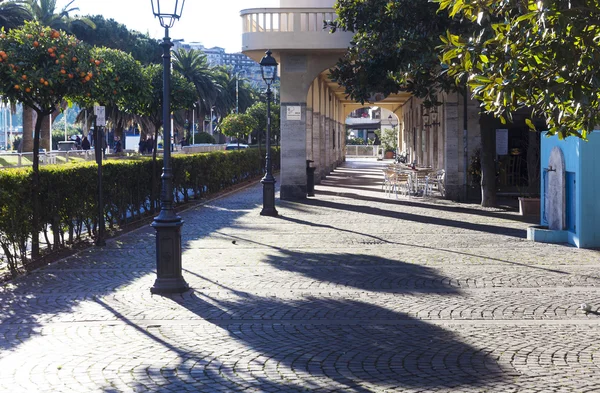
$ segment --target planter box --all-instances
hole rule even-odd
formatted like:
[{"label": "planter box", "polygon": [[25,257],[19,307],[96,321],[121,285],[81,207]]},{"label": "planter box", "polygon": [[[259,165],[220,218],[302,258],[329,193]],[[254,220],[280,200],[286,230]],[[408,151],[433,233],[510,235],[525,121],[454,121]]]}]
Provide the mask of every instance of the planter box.
[{"label": "planter box", "polygon": [[394,152],[388,151],[386,152],[385,153],[384,158],[386,159],[390,159],[394,158]]},{"label": "planter box", "polygon": [[529,198],[519,197],[519,209],[520,215],[525,216],[540,216],[540,198]]}]

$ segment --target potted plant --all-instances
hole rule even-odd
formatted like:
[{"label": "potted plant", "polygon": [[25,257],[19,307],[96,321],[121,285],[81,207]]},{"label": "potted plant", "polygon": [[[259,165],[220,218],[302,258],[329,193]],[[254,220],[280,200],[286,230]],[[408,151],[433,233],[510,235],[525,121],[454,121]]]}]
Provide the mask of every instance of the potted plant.
[{"label": "potted plant", "polygon": [[394,159],[397,148],[397,134],[395,130],[389,128],[385,128],[382,130],[376,130],[375,133],[380,142],[384,152],[384,158],[389,159]]}]

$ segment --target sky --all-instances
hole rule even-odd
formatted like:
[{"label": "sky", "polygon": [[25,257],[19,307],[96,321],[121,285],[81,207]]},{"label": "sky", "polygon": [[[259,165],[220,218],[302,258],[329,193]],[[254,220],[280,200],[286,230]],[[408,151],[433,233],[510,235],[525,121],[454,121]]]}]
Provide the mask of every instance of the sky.
[{"label": "sky", "polygon": [[[183,39],[187,42],[199,42],[208,48],[216,46],[225,48],[227,52],[233,53],[241,51],[242,21],[240,15],[241,9],[278,7],[280,0],[187,0],[184,5],[183,14],[181,18],[170,31],[170,36],[174,39]],[[164,36],[164,30],[160,26],[159,20],[153,16],[152,11],[151,0],[75,0],[72,6],[80,8],[72,15],[102,15],[106,18],[111,18],[125,25],[132,30],[137,30],[143,33],[149,33],[151,37],[159,39]],[[68,0],[57,0],[57,9],[60,10],[68,4]]]}]

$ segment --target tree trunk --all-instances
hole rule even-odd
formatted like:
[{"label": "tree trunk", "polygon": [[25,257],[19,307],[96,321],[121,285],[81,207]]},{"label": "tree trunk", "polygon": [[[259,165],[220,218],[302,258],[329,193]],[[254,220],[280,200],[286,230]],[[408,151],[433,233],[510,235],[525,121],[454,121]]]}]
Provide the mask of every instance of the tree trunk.
[{"label": "tree trunk", "polygon": [[493,131],[493,119],[491,116],[482,114],[480,118],[481,132],[481,169],[482,173],[481,178],[481,193],[482,196],[481,207],[495,207],[497,203],[496,196],[496,179],[495,156],[495,134]]},{"label": "tree trunk", "polygon": [[40,211],[41,211],[39,190],[40,186],[39,181],[39,159],[40,137],[40,133],[42,126],[43,118],[43,114],[36,111],[37,115],[35,126],[35,131],[33,141],[33,156],[32,179],[32,200],[33,206],[32,229],[32,259],[39,257],[39,245],[40,223]]},{"label": "tree trunk", "polygon": [[33,109],[23,104],[23,136],[21,144],[19,147],[20,152],[33,152],[33,144],[34,122],[35,122],[34,117],[36,115]]},{"label": "tree trunk", "polygon": [[56,117],[60,114],[60,110],[56,108],[51,115],[47,115],[43,117],[42,121],[42,125],[40,137],[40,148],[44,149],[47,151],[52,151],[52,134],[51,136],[52,125],[56,119]]}]

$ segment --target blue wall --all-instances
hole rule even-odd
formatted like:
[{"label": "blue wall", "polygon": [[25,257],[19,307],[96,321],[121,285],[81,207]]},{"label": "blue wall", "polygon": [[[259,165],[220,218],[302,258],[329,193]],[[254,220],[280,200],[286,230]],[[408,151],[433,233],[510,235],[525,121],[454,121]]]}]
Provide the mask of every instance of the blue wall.
[{"label": "blue wall", "polygon": [[[589,134],[587,142],[575,137],[569,137],[560,141],[557,136],[548,137],[546,133],[542,135],[540,156],[541,160],[541,225],[547,225],[544,219],[545,215],[545,185],[544,179],[551,150],[557,145],[563,152],[565,159],[566,172],[572,172],[575,183],[569,191],[567,198],[574,197],[575,208],[574,227],[569,232],[569,242],[577,246],[586,248],[595,247],[600,247],[600,130]],[[569,206],[567,206],[567,215],[570,211]],[[574,218],[569,217],[567,222]]]}]

